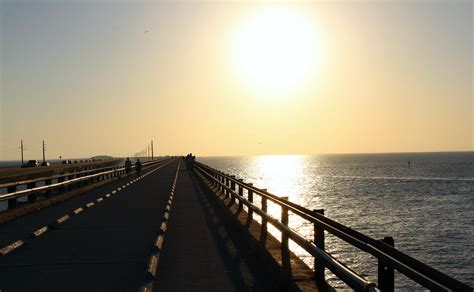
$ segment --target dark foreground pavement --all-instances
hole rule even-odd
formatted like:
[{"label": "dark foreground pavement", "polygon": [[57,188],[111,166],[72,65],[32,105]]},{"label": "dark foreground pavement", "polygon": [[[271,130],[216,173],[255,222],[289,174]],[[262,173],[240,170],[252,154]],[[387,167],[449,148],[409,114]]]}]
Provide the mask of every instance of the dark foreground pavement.
[{"label": "dark foreground pavement", "polygon": [[[167,165],[125,188],[91,208],[84,208],[85,210],[38,238],[29,240],[28,244],[0,258],[0,288],[1,292],[10,291],[134,291],[140,286],[154,237],[158,228],[160,217],[164,209],[177,166],[177,160]],[[9,223],[3,228],[4,234],[15,235],[33,231],[32,228],[50,223],[51,218],[58,218],[60,213],[67,213],[76,208],[84,206],[85,200],[102,196],[111,191],[111,186],[105,186],[92,191],[84,196],[73,199],[56,206],[39,211]],[[18,233],[13,232],[15,225],[19,228]],[[114,184],[123,185],[124,181]]]}]

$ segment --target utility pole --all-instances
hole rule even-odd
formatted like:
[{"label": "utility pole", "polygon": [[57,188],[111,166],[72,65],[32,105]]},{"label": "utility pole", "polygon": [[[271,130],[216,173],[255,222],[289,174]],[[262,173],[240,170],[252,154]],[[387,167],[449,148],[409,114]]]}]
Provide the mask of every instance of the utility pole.
[{"label": "utility pole", "polygon": [[154,158],[153,149],[153,140],[151,140],[151,158],[152,162]]},{"label": "utility pole", "polygon": [[21,152],[21,156],[22,166],[24,163],[24,149],[23,140],[21,140],[21,148],[20,146]]},{"label": "utility pole", "polygon": [[46,149],[45,151],[45,146],[44,139],[42,144],[43,146],[43,163],[45,163],[45,153]]}]

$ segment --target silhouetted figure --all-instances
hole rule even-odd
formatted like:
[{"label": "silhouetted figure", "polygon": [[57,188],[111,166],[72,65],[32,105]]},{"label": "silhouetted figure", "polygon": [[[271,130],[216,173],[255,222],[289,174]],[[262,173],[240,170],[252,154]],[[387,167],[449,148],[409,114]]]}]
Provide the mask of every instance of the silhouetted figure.
[{"label": "silhouetted figure", "polygon": [[137,160],[135,164],[135,167],[137,176],[140,176],[141,174],[142,167],[142,163],[140,161],[138,157]]},{"label": "silhouetted figure", "polygon": [[411,161],[408,161],[408,168],[412,167],[411,166]]},{"label": "silhouetted figure", "polygon": [[195,160],[195,156],[192,155],[192,153],[189,153],[186,157],[186,161],[188,168],[192,168],[194,160]]},{"label": "silhouetted figure", "polygon": [[129,175],[130,175],[132,164],[132,163],[127,156],[125,163],[125,170],[128,176]]}]

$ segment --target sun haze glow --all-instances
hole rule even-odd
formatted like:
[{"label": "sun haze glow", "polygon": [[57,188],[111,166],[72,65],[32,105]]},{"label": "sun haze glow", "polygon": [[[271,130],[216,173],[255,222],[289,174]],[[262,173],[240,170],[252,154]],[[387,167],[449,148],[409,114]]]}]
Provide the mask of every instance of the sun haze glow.
[{"label": "sun haze glow", "polygon": [[320,55],[315,31],[311,22],[301,11],[287,7],[272,7],[264,8],[250,15],[244,20],[235,37],[233,46],[234,68],[242,83],[251,89],[264,94],[289,94],[304,88],[311,80],[318,66]]}]

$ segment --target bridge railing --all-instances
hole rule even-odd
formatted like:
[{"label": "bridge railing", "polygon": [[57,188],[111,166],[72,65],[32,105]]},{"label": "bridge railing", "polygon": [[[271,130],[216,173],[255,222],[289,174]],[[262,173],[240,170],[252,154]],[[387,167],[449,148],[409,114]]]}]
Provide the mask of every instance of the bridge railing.
[{"label": "bridge railing", "polygon": [[86,169],[74,170],[64,172],[64,173],[34,178],[28,179],[18,180],[14,180],[7,182],[0,183],[0,189],[9,188],[15,186],[27,185],[31,183],[35,183],[47,180],[48,179],[54,180],[59,179],[66,177],[72,177],[70,176],[79,177],[85,175],[102,172],[108,170],[118,169],[124,166],[119,165],[100,167],[96,167],[89,165]]},{"label": "bridge railing", "polygon": [[[327,268],[353,289],[360,290],[368,289],[373,290],[375,286],[337,260],[325,251],[324,242],[324,230],[353,246],[375,257],[378,261],[378,288],[384,291],[394,291],[394,269],[421,285],[431,290],[442,291],[472,291],[471,287],[439,271],[434,269],[403,253],[393,247],[393,239],[377,240],[367,236],[326,217],[323,210],[310,210],[286,199],[270,193],[263,189],[256,188],[250,183],[246,183],[232,175],[227,174],[198,162],[194,162],[194,169],[205,178],[212,182],[214,186],[233,200],[237,199],[240,209],[244,204],[248,209],[249,216],[255,213],[261,217],[262,227],[266,232],[268,222],[281,231],[281,238],[282,248],[288,249],[288,239],[292,240],[314,257],[315,282],[324,281],[324,269]],[[288,226],[288,211],[314,225],[315,232],[313,241],[309,241]],[[280,221],[267,213],[268,200],[280,207],[281,211]],[[255,205],[254,195],[261,197],[260,206]],[[243,196],[246,189],[247,199]]]},{"label": "bridge railing", "polygon": [[[54,175],[54,176],[17,182],[13,182],[0,185],[0,188],[6,188],[8,193],[0,195],[0,202],[8,201],[7,208],[3,212],[17,207],[17,199],[20,198],[26,197],[28,203],[32,203],[36,201],[38,195],[43,194],[47,197],[51,196],[53,189],[60,193],[64,191],[69,191],[82,185],[80,184],[86,185],[115,177],[118,177],[125,174],[125,168],[122,166],[114,166],[110,167],[107,167],[78,172],[69,173],[62,175]],[[144,163],[143,162],[143,167],[148,167],[157,164],[164,163],[170,159],[163,159]],[[20,190],[16,190],[21,186],[26,186],[26,189]],[[53,179],[57,181],[57,183],[53,183]],[[36,186],[39,184],[44,184],[41,186]],[[132,169],[136,168],[132,165]]]}]

